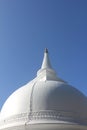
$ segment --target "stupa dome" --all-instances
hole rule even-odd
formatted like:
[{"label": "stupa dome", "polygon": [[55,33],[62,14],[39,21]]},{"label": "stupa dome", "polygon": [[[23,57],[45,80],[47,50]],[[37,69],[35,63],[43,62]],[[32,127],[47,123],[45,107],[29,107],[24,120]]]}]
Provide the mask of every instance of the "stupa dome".
[{"label": "stupa dome", "polygon": [[[52,129],[57,130],[59,127],[62,130],[66,128],[70,130],[70,128],[77,130],[77,129],[82,130],[87,130],[87,100],[85,96],[78,90],[63,80],[58,77],[57,76],[54,70],[51,66],[48,54],[48,50],[46,48],[44,55],[43,63],[42,64],[41,68],[37,73],[37,75],[35,79],[34,79],[24,86],[15,91],[6,101],[3,106],[1,110],[0,117],[0,130],[12,130],[16,129],[19,130],[19,126],[22,130],[29,130],[33,129],[34,125],[37,125],[37,129],[41,129],[40,130],[49,128]],[[45,127],[43,129],[43,125],[44,123]],[[41,124],[40,126],[39,128],[39,124]]]}]

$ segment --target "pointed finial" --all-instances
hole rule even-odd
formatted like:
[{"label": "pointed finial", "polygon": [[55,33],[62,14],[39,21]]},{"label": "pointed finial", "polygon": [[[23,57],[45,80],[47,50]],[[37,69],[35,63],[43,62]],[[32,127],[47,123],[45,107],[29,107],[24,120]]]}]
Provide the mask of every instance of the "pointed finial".
[{"label": "pointed finial", "polygon": [[52,68],[50,62],[48,53],[48,49],[46,48],[45,48],[43,61],[42,64],[42,68],[41,66],[42,69],[47,68]]},{"label": "pointed finial", "polygon": [[48,55],[48,50],[46,47],[44,51],[44,56],[41,68],[40,69],[37,73],[38,79],[43,80],[43,81],[46,80],[52,80],[57,81],[66,82],[62,80],[63,79],[58,78],[55,71],[52,67],[50,63],[49,54]]},{"label": "pointed finial", "polygon": [[48,49],[46,47],[44,52],[47,53],[48,53]]}]

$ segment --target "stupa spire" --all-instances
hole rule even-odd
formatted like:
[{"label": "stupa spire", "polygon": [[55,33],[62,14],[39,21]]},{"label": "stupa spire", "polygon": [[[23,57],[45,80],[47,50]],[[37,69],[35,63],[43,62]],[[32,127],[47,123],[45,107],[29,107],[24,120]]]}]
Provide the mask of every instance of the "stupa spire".
[{"label": "stupa spire", "polygon": [[49,58],[48,50],[49,49],[45,48],[43,61],[42,64],[41,69],[49,68],[53,69],[52,68]]},{"label": "stupa spire", "polygon": [[66,82],[64,81],[58,77],[57,76],[55,71],[52,67],[50,62],[49,57],[48,49],[46,48],[45,48],[43,61],[42,64],[41,68],[40,69],[37,73],[37,76],[38,80],[52,80],[57,81]]}]

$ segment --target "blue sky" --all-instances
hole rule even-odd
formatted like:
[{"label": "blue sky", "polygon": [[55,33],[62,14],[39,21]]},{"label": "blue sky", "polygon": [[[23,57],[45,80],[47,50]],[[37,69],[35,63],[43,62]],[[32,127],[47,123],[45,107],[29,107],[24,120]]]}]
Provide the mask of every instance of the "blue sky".
[{"label": "blue sky", "polygon": [[0,109],[9,95],[14,91],[27,83],[35,77],[37,72],[41,65],[43,57],[44,48],[48,47],[51,63],[53,67],[56,71],[59,77],[67,81],[71,85],[77,88],[87,96],[87,0],[0,0]]}]

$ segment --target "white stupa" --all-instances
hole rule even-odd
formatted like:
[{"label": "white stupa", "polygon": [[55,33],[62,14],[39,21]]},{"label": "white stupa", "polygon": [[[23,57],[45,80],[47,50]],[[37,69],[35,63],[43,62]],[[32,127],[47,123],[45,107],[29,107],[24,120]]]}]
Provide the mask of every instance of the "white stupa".
[{"label": "white stupa", "polygon": [[86,98],[80,91],[73,87],[69,85],[69,84],[58,77],[57,76],[50,63],[47,49],[45,49],[44,57],[41,69],[37,72],[37,74],[36,78],[24,86],[15,91],[6,101],[3,106],[0,113],[0,130],[87,130],[87,100]]}]

